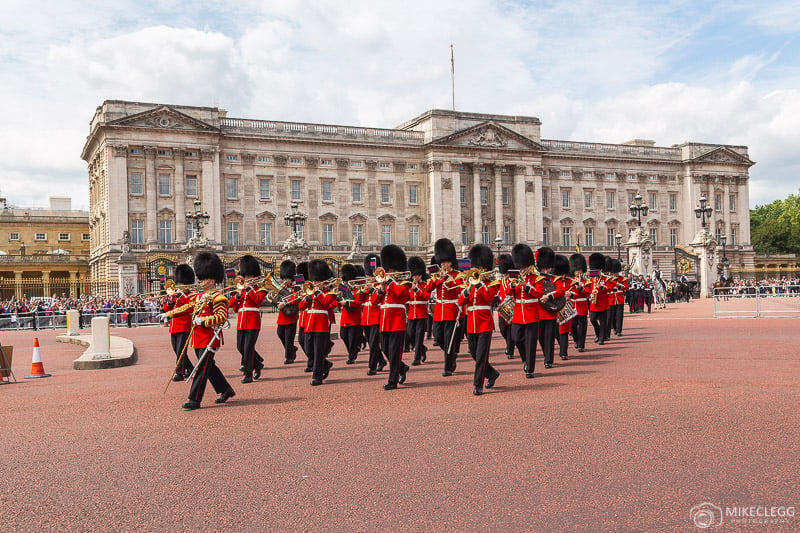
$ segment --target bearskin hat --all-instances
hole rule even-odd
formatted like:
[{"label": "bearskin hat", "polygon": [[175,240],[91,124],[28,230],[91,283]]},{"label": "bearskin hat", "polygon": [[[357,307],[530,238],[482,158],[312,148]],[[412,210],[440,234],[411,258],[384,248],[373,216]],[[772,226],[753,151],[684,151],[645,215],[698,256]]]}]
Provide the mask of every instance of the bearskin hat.
[{"label": "bearskin hat", "polygon": [[[375,254],[367,254],[364,259],[363,265],[366,275],[372,275],[374,269],[381,266],[381,259],[379,255]],[[371,261],[375,257],[376,261],[375,267],[371,267]]]},{"label": "bearskin hat", "polygon": [[290,260],[283,260],[280,265],[280,271],[279,275],[281,279],[293,279],[297,273],[297,269],[295,263]]},{"label": "bearskin hat", "polygon": [[605,256],[604,259],[604,266],[602,270],[606,272],[611,272],[611,267],[612,269],[614,259],[613,258],[609,256]]},{"label": "bearskin hat", "polygon": [[534,265],[535,263],[534,255],[532,249],[527,244],[521,243],[513,245],[512,252],[512,257],[514,265],[517,269],[520,269]]},{"label": "bearskin hat", "polygon": [[[554,257],[552,274],[559,276],[565,276],[569,274],[570,266],[569,259],[565,256],[557,253]],[[541,258],[541,253],[539,257]]]},{"label": "bearskin hat", "polygon": [[579,270],[584,273],[588,272],[587,271],[587,264],[586,259],[582,254],[576,253],[571,255],[569,259],[570,269],[571,274],[573,274]]},{"label": "bearskin hat", "polygon": [[198,280],[212,279],[219,283],[223,282],[225,278],[225,270],[221,260],[217,254],[210,252],[199,252],[195,258],[193,263],[196,276]]},{"label": "bearskin hat", "polygon": [[356,264],[354,266],[357,272],[357,278],[364,278],[366,275],[364,267],[361,265]]},{"label": "bearskin hat", "polygon": [[492,250],[487,245],[481,244],[476,244],[471,247],[469,253],[470,266],[474,268],[482,268],[487,271],[492,270],[494,261],[494,256]]},{"label": "bearskin hat", "polygon": [[554,266],[555,252],[549,247],[542,247],[537,250],[536,259],[536,264],[537,268],[541,271],[547,269],[552,269]]},{"label": "bearskin hat", "polygon": [[454,268],[458,262],[455,247],[452,241],[446,238],[439,238],[434,245],[434,256],[436,264],[441,265],[442,262],[450,262]]},{"label": "bearskin hat", "polygon": [[605,257],[602,253],[596,252],[589,255],[589,266],[591,270],[602,270],[605,265]]},{"label": "bearskin hat", "polygon": [[239,275],[246,277],[257,277],[261,275],[261,268],[259,262],[254,256],[248,254],[241,257],[239,261]]},{"label": "bearskin hat", "polygon": [[304,280],[310,280],[309,273],[309,263],[306,261],[297,264],[296,269],[296,274],[302,276]]},{"label": "bearskin hat", "polygon": [[621,272],[622,268],[621,262],[620,261],[616,259],[612,259],[612,262],[611,267],[609,271],[611,273],[617,274]]},{"label": "bearskin hat", "polygon": [[382,247],[380,254],[381,265],[388,271],[402,272],[407,271],[407,260],[405,252],[399,246],[392,244]]},{"label": "bearskin hat", "polygon": [[425,276],[426,272],[426,266],[424,261],[421,257],[417,256],[413,256],[408,259],[408,268],[412,276],[415,275],[420,275]]},{"label": "bearskin hat", "polygon": [[309,277],[312,282],[319,282],[327,280],[334,276],[328,263],[323,260],[316,259],[309,262],[308,265]]},{"label": "bearskin hat", "polygon": [[176,267],[175,271],[174,278],[175,283],[182,285],[192,285],[195,281],[195,274],[191,266],[187,264],[181,264]]},{"label": "bearskin hat", "polygon": [[340,273],[343,282],[351,281],[357,278],[357,271],[355,266],[348,263],[341,266]]},{"label": "bearskin hat", "polygon": [[501,254],[498,258],[498,269],[501,274],[507,274],[509,271],[514,269],[514,264],[512,256],[509,254]]}]

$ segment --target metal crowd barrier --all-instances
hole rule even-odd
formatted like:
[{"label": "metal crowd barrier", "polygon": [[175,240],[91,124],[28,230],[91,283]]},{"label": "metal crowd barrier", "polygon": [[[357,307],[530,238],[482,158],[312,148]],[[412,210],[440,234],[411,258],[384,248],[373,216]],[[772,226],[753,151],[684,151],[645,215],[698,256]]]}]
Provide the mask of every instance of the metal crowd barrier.
[{"label": "metal crowd barrier", "polygon": [[721,318],[800,317],[800,285],[783,285],[779,286],[770,286],[719,288],[714,288],[714,318]]},{"label": "metal crowd barrier", "polygon": [[[66,314],[59,312],[49,314],[26,312],[24,313],[0,313],[0,330],[33,330],[66,329]],[[159,310],[138,310],[130,311],[123,309],[112,309],[104,310],[89,312],[81,312],[80,319],[80,328],[89,328],[91,324],[91,319],[95,317],[109,317],[110,327],[135,327],[161,324],[156,318]]]}]

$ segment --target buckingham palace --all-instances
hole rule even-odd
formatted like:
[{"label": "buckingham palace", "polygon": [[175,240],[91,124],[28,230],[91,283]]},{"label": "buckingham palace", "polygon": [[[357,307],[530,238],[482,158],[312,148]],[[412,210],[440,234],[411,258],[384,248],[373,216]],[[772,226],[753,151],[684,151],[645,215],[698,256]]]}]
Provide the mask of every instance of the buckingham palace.
[{"label": "buckingham palace", "polygon": [[[194,229],[185,216],[199,208],[209,215],[203,234],[229,265],[245,252],[273,265],[282,258],[282,245],[293,231],[284,218],[293,208],[308,217],[299,229],[313,256],[343,261],[356,249],[367,253],[391,242],[413,254],[428,256],[435,240],[444,236],[465,247],[480,241],[505,252],[516,242],[551,246],[562,253],[573,252],[578,243],[584,252],[600,251],[615,257],[633,229],[640,226],[652,243],[653,258],[668,275],[673,272],[674,249],[692,241],[703,221],[718,242],[725,235],[731,269],[752,270],[754,255],[750,245],[748,180],[751,162],[747,147],[690,142],[663,148],[646,139],[614,144],[541,139],[542,122],[536,117],[430,110],[392,129],[230,118],[224,109],[108,100],[96,109],[81,157],[88,163],[90,191],[90,272],[94,278],[115,278],[123,248],[136,259],[143,284],[170,275]],[[646,217],[634,217],[630,208],[636,200],[649,206]],[[694,217],[701,196],[710,208],[708,219]]]}]

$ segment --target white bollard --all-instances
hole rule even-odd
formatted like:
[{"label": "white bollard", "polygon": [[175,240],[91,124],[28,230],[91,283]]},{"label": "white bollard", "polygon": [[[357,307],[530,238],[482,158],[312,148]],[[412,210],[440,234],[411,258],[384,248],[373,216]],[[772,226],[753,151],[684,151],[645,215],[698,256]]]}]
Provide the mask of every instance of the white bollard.
[{"label": "white bollard", "polygon": [[110,327],[108,317],[96,317],[91,320],[92,337],[93,359],[111,359],[110,348]]},{"label": "white bollard", "polygon": [[80,335],[79,330],[80,321],[79,310],[69,310],[66,312],[67,322],[67,336],[76,336]]}]

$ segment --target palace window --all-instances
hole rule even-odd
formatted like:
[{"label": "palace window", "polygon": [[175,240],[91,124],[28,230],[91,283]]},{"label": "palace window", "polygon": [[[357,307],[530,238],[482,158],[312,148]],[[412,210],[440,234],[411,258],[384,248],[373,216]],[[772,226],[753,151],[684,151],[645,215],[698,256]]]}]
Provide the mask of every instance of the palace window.
[{"label": "palace window", "polygon": [[159,243],[173,243],[172,234],[172,221],[162,220],[159,223]]},{"label": "palace window", "polygon": [[488,187],[484,186],[480,186],[480,202],[482,206],[487,206],[488,204]]},{"label": "palace window", "polygon": [[722,209],[722,195],[720,194],[715,194],[714,197],[714,210],[718,213],[720,213]]},{"label": "palace window", "polygon": [[419,225],[409,225],[409,246],[419,246]]},{"label": "palace window", "polygon": [[9,240],[13,241],[17,241],[20,239],[20,235],[19,232],[10,232],[9,239]]},{"label": "palace window", "polygon": [[297,202],[301,201],[301,180],[291,180],[291,198],[293,202]]},{"label": "palace window", "polygon": [[617,231],[613,228],[607,228],[607,246],[611,247],[615,246],[616,240],[615,236]]},{"label": "palace window", "polygon": [[562,189],[561,193],[562,199],[562,208],[570,208],[570,190],[568,189]]},{"label": "palace window", "polygon": [[158,192],[159,196],[170,196],[170,174],[158,174]]},{"label": "palace window", "polygon": [[351,161],[350,164],[350,166],[356,168],[361,167],[362,163],[359,161]]},{"label": "palace window", "polygon": [[616,179],[616,175],[613,173],[607,173],[606,172],[605,177],[608,180],[612,180]]},{"label": "palace window", "polygon": [[143,150],[140,148],[132,148],[129,152],[133,155],[141,155],[143,154]]},{"label": "palace window", "polygon": [[670,246],[674,248],[677,244],[677,228],[670,228],[669,232],[670,236]]},{"label": "palace window", "polygon": [[58,236],[58,240],[61,241],[70,241],[70,233],[59,233]]},{"label": "palace window", "polygon": [[189,158],[195,158],[198,156],[198,152],[194,151],[185,151],[184,153],[184,157]]},{"label": "palace window", "polygon": [[563,246],[570,246],[571,244],[571,228],[569,227],[563,227],[562,230],[562,242]]},{"label": "palace window", "polygon": [[482,242],[485,246],[489,244],[489,226],[487,225],[483,225],[481,234],[482,238]]},{"label": "palace window", "polygon": [[466,225],[462,225],[461,228],[461,244],[463,245],[467,245],[468,243],[468,229]]},{"label": "palace window", "polygon": [[729,211],[732,212],[736,212],[737,195],[736,194],[732,194],[730,195],[729,196]]},{"label": "palace window", "polygon": [[409,204],[412,205],[417,205],[418,203],[418,186],[416,185],[409,185]]},{"label": "palace window", "polygon": [[651,228],[650,231],[650,239],[655,247],[656,243],[657,245],[657,228]]},{"label": "palace window", "polygon": [[542,191],[542,207],[547,209],[548,205],[548,200],[549,192],[547,188],[543,188]]},{"label": "palace window", "polygon": [[417,164],[408,164],[407,167],[407,169],[412,170],[416,170],[418,168]]},{"label": "palace window", "polygon": [[293,164],[300,164],[302,163],[302,159],[300,158],[290,158],[290,163]]},{"label": "palace window", "polygon": [[669,193],[669,207],[670,211],[675,211],[677,208],[677,194],[673,193]]},{"label": "palace window", "polygon": [[509,226],[504,226],[503,231],[503,244],[508,245],[512,244],[511,243],[511,227]]},{"label": "palace window", "polygon": [[169,156],[170,154],[170,150],[160,149],[157,151],[157,155],[160,156]]},{"label": "palace window", "polygon": [[259,156],[258,159],[259,162],[265,163],[270,161],[270,158],[266,156]]},{"label": "palace window", "polygon": [[547,246],[549,243],[549,228],[545,226],[545,227],[542,228],[542,241],[543,245]]},{"label": "palace window", "polygon": [[382,225],[381,229],[382,239],[382,245],[385,246],[392,243],[392,239],[391,231],[392,229],[391,225]]},{"label": "palace window", "polygon": [[228,178],[226,181],[226,191],[228,200],[238,200],[238,179],[234,178]]},{"label": "palace window", "polygon": [[502,187],[502,205],[504,206],[508,206],[510,202],[510,192],[508,187]]},{"label": "palace window", "polygon": [[130,195],[143,195],[143,182],[141,173],[130,173]]},{"label": "palace window", "polygon": [[570,172],[568,171],[561,171],[560,173],[560,177],[568,177],[570,176]]},{"label": "palace window", "polygon": [[380,195],[382,204],[390,204],[390,184],[380,184]]},{"label": "palace window", "polygon": [[353,236],[359,245],[363,245],[363,240],[364,228],[363,224],[353,224]]},{"label": "palace window", "polygon": [[259,240],[262,245],[268,246],[272,245],[272,223],[261,223],[260,226]]},{"label": "palace window", "polygon": [[227,225],[227,241],[229,245],[239,245],[239,224],[236,222],[228,222]]},{"label": "palace window", "polygon": [[188,222],[186,225],[186,240],[187,242],[194,237],[194,226],[193,222]]},{"label": "palace window", "polygon": [[325,223],[323,226],[322,245],[329,246],[333,245],[333,224]]},{"label": "palace window", "polygon": [[197,175],[187,175],[185,179],[185,195],[188,197],[198,197],[197,180]]},{"label": "palace window", "polygon": [[461,206],[466,206],[466,186],[460,186],[460,202]]},{"label": "palace window", "polygon": [[628,204],[629,206],[634,204],[634,202],[636,194],[635,192],[628,192]]},{"label": "palace window", "polygon": [[590,247],[594,246],[593,239],[593,228],[589,227],[585,227],[585,246]]},{"label": "palace window", "polygon": [[615,191],[607,191],[607,209],[612,210],[616,209],[615,208]]},{"label": "palace window", "polygon": [[47,234],[45,233],[35,233],[34,241],[46,241],[47,239]]},{"label": "palace window", "polygon": [[238,155],[228,154],[224,158],[228,161],[237,161],[238,159]]},{"label": "palace window", "polygon": [[82,236],[82,241],[89,241],[90,239],[90,234],[88,233],[83,233]]},{"label": "palace window", "polygon": [[584,194],[584,200],[585,208],[587,209],[591,209],[592,207],[592,191],[585,191]]},{"label": "palace window", "polygon": [[361,187],[361,183],[352,183],[352,203],[361,203],[362,201]]},{"label": "palace window", "polygon": [[390,167],[390,163],[384,162],[380,162],[379,165],[381,169],[389,169]]},{"label": "palace window", "polygon": [[271,179],[259,179],[259,196],[261,200],[271,200]]},{"label": "palace window", "polygon": [[322,202],[332,202],[332,181],[322,181]]},{"label": "palace window", "polygon": [[130,236],[132,244],[144,244],[144,220],[131,220],[131,234]]},{"label": "palace window", "polygon": [[721,241],[722,229],[718,227],[715,232],[715,239],[717,243],[720,243]]},{"label": "palace window", "polygon": [[732,246],[736,246],[737,244],[737,228],[735,227],[731,227],[731,232],[730,245]]},{"label": "palace window", "polygon": [[657,196],[655,192],[650,192],[648,195],[648,205],[649,209],[653,211],[657,211]]},{"label": "palace window", "polygon": [[327,166],[331,166],[332,164],[332,160],[328,159],[322,159],[321,161],[321,165]]}]

